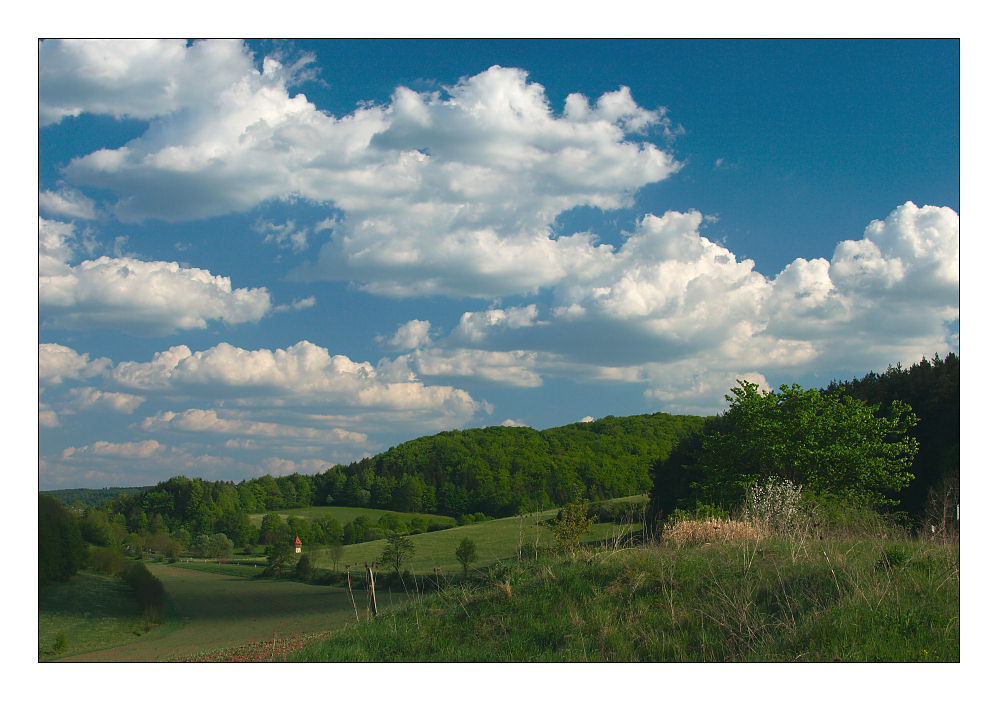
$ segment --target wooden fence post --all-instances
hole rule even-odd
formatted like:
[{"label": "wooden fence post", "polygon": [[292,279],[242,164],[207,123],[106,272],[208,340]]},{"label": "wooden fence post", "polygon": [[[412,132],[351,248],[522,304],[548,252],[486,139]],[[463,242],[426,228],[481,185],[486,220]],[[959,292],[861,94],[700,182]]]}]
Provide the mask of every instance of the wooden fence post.
[{"label": "wooden fence post", "polygon": [[355,613],[355,618],[359,624],[359,615],[355,601],[352,592],[351,583],[350,564],[346,564],[347,586],[349,596]]},{"label": "wooden fence post", "polygon": [[373,569],[365,562],[365,567],[367,572],[371,613],[373,617],[377,618],[377,608],[375,590],[375,583]]}]

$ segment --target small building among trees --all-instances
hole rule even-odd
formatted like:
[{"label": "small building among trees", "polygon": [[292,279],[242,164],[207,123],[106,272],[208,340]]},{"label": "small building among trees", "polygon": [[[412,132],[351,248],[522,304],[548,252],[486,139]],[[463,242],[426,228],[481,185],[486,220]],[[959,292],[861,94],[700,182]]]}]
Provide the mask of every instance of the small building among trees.
[{"label": "small building among trees", "polygon": [[302,542],[299,537],[296,536],[294,544],[295,546],[295,553],[300,555],[302,547]]}]

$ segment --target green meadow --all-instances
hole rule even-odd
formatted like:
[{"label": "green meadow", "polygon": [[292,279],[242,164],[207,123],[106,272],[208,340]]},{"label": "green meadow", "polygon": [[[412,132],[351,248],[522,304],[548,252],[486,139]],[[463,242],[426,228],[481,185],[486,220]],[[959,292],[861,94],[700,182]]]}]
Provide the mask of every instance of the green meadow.
[{"label": "green meadow", "polygon": [[[542,521],[557,516],[557,508],[537,513],[491,520],[434,532],[409,536],[415,548],[414,556],[405,567],[416,574],[431,574],[436,571],[447,575],[461,573],[463,569],[455,556],[455,552],[462,539],[469,538],[475,542],[478,558],[471,567],[471,571],[484,569],[499,561],[517,557],[538,548],[549,548],[556,544],[549,528],[544,527]],[[377,540],[343,547],[343,554],[335,568],[328,547],[305,548],[314,559],[314,564],[321,568],[342,570],[345,563],[353,565],[376,562],[384,549],[385,540]],[[640,524],[630,525],[604,523],[594,525],[583,539],[584,543],[618,540],[641,528]]]},{"label": "green meadow", "polygon": [[[417,516],[426,518],[431,521],[442,521],[452,524],[456,521],[452,517],[429,514],[406,513],[384,509],[376,509],[360,507],[338,506],[312,506],[308,507],[270,511],[266,514],[277,514],[284,521],[289,516],[301,518],[310,523],[315,520],[324,516],[330,516],[336,519],[343,525],[365,515],[374,525],[385,513],[394,513],[407,522]],[[257,527],[261,525],[265,513],[249,514],[250,523]]]}]

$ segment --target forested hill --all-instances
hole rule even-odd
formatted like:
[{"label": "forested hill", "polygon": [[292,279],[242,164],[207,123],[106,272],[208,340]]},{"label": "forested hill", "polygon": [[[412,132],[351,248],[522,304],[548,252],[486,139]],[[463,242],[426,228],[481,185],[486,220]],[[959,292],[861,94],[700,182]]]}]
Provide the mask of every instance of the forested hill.
[{"label": "forested hill", "polygon": [[[592,422],[572,424],[540,431],[525,427],[494,427],[446,432],[405,442],[371,458],[350,465],[337,474],[335,469],[324,474],[322,489],[328,489],[329,504],[363,500],[365,494],[351,494],[352,486],[368,491],[373,505],[388,505],[407,511],[421,510],[454,515],[478,511],[495,516],[511,515],[522,507],[548,507],[568,502],[577,488],[589,499],[624,496],[646,491],[651,485],[649,469],[654,461],[669,453],[680,437],[702,425],[704,418],[659,413],[624,417],[609,416]],[[320,502],[328,499],[320,494]]]},{"label": "forested hill", "polygon": [[321,505],[357,506],[457,516],[478,513],[495,517],[516,514],[518,509],[549,508],[569,501],[577,488],[588,499],[633,495],[650,489],[650,465],[669,453],[682,436],[702,425],[704,418],[659,413],[626,417],[612,417],[539,431],[523,427],[495,427],[446,432],[405,442],[378,455],[312,475],[264,476],[241,482],[215,482],[178,476],[131,494],[117,493],[100,509],[133,533],[156,527],[187,530],[192,536],[222,532],[238,534],[248,526],[247,513]]},{"label": "forested hill", "polygon": [[86,506],[99,506],[109,499],[121,495],[138,494],[149,488],[143,487],[106,487],[97,489],[82,488],[41,491],[40,494],[54,498],[62,504],[68,506],[79,504]]}]

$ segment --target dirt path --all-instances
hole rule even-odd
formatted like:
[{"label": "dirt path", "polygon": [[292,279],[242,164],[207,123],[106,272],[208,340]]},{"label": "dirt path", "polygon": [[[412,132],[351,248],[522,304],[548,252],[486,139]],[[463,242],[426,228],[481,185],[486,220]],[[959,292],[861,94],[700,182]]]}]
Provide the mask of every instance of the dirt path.
[{"label": "dirt path", "polygon": [[161,661],[192,656],[201,652],[340,628],[355,619],[346,591],[338,587],[314,586],[288,581],[260,580],[213,574],[163,565],[149,565],[150,571],[162,581],[173,609],[183,621],[182,627],[164,633],[154,632],[134,643],[62,659],[69,662],[102,661],[113,662],[136,661]]}]

